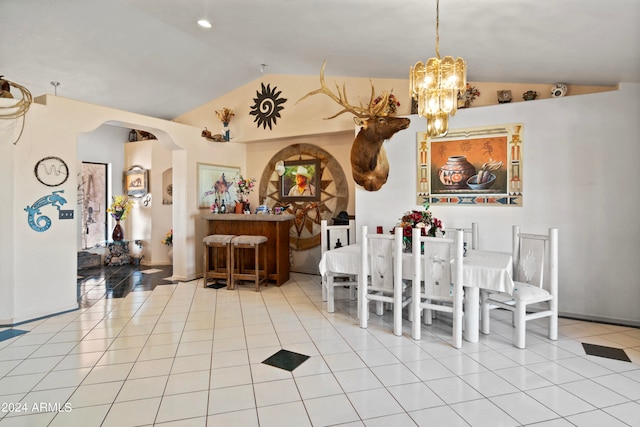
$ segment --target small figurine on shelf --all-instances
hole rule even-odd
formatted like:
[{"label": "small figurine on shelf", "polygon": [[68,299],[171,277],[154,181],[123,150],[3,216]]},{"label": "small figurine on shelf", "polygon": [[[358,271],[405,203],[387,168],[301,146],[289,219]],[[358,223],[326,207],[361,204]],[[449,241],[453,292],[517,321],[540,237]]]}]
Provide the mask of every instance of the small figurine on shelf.
[{"label": "small figurine on shelf", "polygon": [[510,103],[512,100],[512,94],[510,90],[499,90],[498,92],[497,90],[497,95],[498,103],[501,104],[506,103]]},{"label": "small figurine on shelf", "polygon": [[214,202],[215,203],[211,204],[210,209],[211,213],[216,214],[218,214],[219,210],[219,208],[217,202],[218,201],[214,201]]}]

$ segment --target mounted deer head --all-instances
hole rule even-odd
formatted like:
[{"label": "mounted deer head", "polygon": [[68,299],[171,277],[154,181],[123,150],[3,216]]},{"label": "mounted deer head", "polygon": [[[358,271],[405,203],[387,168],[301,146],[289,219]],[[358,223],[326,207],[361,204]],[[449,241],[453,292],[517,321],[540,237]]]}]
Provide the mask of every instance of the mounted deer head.
[{"label": "mounted deer head", "polygon": [[385,110],[388,103],[389,93],[384,92],[380,101],[375,104],[375,88],[371,82],[371,96],[367,107],[350,105],[348,101],[344,84],[342,89],[336,84],[337,95],[332,92],[325,83],[324,72],[326,64],[326,59],[322,66],[320,74],[321,88],[311,92],[302,97],[298,102],[312,95],[323,93],[344,108],[334,115],[324,119],[332,119],[344,113],[350,113],[354,115],[355,125],[362,126],[353,143],[350,156],[352,169],[352,174],[354,181],[368,191],[377,191],[386,183],[389,171],[388,160],[383,145],[384,140],[391,138],[395,133],[408,127],[410,123],[409,118],[399,118],[386,115]]}]

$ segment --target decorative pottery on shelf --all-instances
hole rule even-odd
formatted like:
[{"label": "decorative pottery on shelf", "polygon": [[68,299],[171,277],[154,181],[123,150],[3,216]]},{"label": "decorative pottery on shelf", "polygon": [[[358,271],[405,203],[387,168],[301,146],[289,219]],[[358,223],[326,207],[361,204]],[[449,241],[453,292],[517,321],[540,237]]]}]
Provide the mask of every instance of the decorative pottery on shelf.
[{"label": "decorative pottery on shelf", "polygon": [[123,229],[121,225],[119,220],[117,220],[114,228],[112,232],[112,240],[115,241],[122,241],[124,237]]},{"label": "decorative pottery on shelf", "polygon": [[528,91],[523,93],[523,99],[526,101],[535,100],[537,97],[537,92],[535,91],[530,90]]},{"label": "decorative pottery on shelf", "polygon": [[474,166],[466,160],[466,156],[458,155],[460,156],[450,156],[445,164],[439,169],[438,173],[441,183],[450,189],[462,189],[467,188],[467,182],[472,176],[476,174],[476,170]]},{"label": "decorative pottery on shelf", "polygon": [[501,104],[506,103],[510,103],[512,100],[512,94],[510,90],[499,90],[498,92],[497,90],[497,95],[498,103]]},{"label": "decorative pottery on shelf", "polygon": [[235,211],[233,211],[237,214],[242,214],[244,211],[244,203],[241,201],[237,201],[235,205]]}]

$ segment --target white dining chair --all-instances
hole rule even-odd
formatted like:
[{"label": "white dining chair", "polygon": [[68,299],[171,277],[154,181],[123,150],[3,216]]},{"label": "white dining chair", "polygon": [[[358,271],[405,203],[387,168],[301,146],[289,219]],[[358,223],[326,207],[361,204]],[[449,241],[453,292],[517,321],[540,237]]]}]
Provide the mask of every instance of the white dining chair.
[{"label": "white dining chair", "polygon": [[443,229],[445,238],[450,236],[455,234],[453,233],[458,230],[462,230],[463,234],[464,248],[469,249],[476,250],[480,248],[479,223],[475,222],[471,222],[471,227],[465,227],[461,228],[453,227],[445,228]]},{"label": "white dining chair", "polygon": [[406,292],[407,288],[402,279],[402,228],[396,227],[393,235],[377,234],[369,234],[367,226],[363,226],[361,236],[361,273],[359,278],[358,297],[360,308],[360,324],[361,328],[367,328],[369,313],[369,301],[376,301],[376,315],[384,315],[384,303],[393,304],[393,334],[402,336],[402,309],[411,302],[410,295]]},{"label": "white dining chair", "polygon": [[464,292],[462,283],[463,271],[463,230],[453,230],[443,238],[420,236],[421,230],[415,227],[412,233],[412,262],[413,266],[412,303],[412,339],[419,340],[421,336],[421,320],[424,315],[427,324],[431,324],[431,311],[448,313],[452,315],[452,330],[453,346],[460,349],[462,345],[463,323],[463,304]]},{"label": "white dining chair", "polygon": [[[355,220],[349,220],[349,225],[328,225],[327,220],[321,220],[321,254],[323,257],[326,252],[341,246],[346,246],[355,243],[356,237]],[[322,286],[322,300],[327,302],[327,312],[332,313],[335,311],[335,287],[348,287],[350,300],[356,300],[357,275],[345,274],[329,271],[321,278]]]},{"label": "white dining chair", "polygon": [[513,341],[514,346],[524,349],[526,340],[526,322],[532,320],[544,317],[549,317],[548,338],[556,341],[558,330],[558,229],[551,227],[546,235],[520,233],[520,227],[516,225],[512,227],[513,250],[513,269],[514,289],[512,295],[490,292],[485,290],[481,291],[481,331],[487,335],[490,331],[490,310],[494,308],[501,308],[509,310],[513,313],[513,322],[514,326]]}]

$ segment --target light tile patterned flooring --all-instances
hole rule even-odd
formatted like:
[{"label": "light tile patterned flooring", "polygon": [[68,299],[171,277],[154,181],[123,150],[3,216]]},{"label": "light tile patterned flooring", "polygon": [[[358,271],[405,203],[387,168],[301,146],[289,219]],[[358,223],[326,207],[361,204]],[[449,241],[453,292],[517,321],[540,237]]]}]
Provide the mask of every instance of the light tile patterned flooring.
[{"label": "light tile patterned flooring", "polygon": [[[492,334],[473,344],[465,341],[461,350],[452,348],[445,320],[423,329],[421,342],[410,339],[410,324],[405,320],[403,337],[392,336],[390,314],[381,318],[372,313],[368,330],[359,328],[355,318],[355,304],[347,299],[346,290],[338,289],[337,313],[329,314],[323,309],[319,277],[294,273],[291,280],[280,288],[270,285],[257,294],[249,285],[234,291],[204,289],[201,281],[158,286],[152,290],[133,292],[120,299],[102,298],[88,308],[18,326],[30,333],[0,342],[0,426],[58,427],[125,426],[356,426],[640,426],[640,329],[562,319],[558,342],[547,341],[542,323],[529,326],[526,351],[514,348],[510,343],[511,327],[506,312],[492,311]],[[281,348],[312,356],[292,373],[260,363]],[[581,342],[625,348],[633,363],[585,355]]]}]

